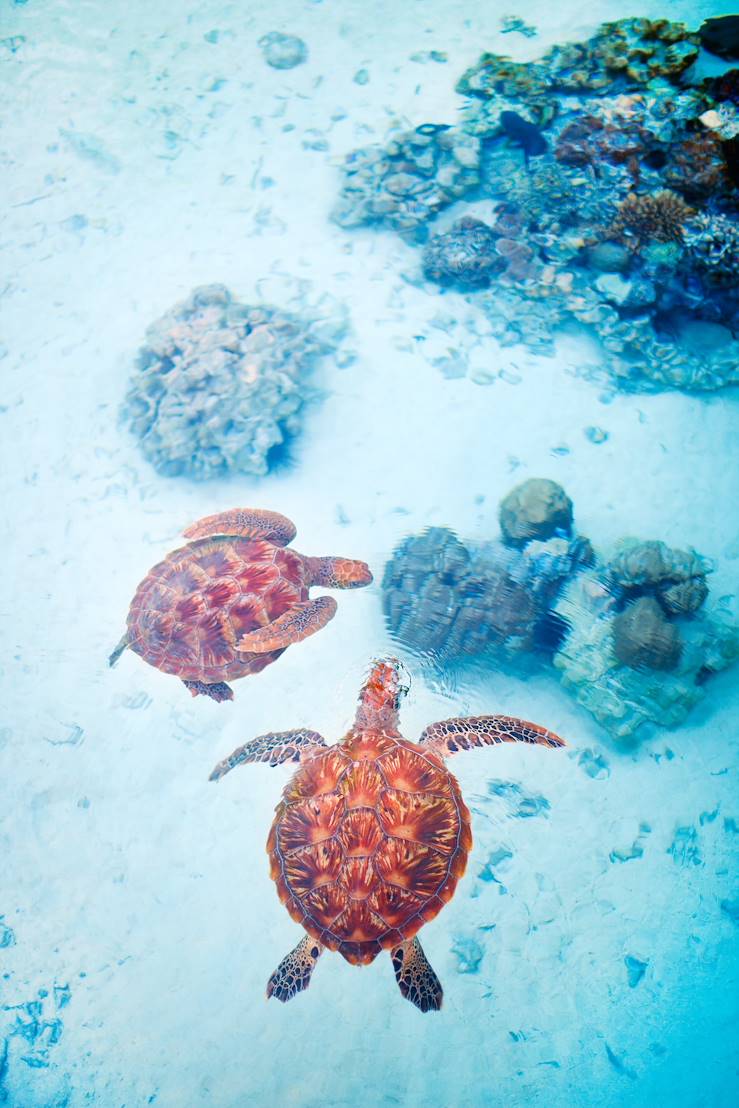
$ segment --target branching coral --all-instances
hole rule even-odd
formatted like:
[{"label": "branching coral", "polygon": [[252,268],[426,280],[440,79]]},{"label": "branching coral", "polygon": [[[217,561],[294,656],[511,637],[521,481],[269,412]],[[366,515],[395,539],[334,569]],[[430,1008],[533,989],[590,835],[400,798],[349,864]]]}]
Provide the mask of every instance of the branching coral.
[{"label": "branching coral", "polygon": [[299,429],[305,375],[315,358],[332,349],[324,334],[316,333],[311,322],[269,306],[254,307],[237,302],[223,285],[202,286],[149,327],[125,403],[124,415],[151,464],[162,474],[204,479],[232,472],[263,474],[269,469],[269,451]]},{"label": "branching coral", "polygon": [[668,190],[662,190],[658,193],[641,195],[630,193],[618,207],[617,214],[609,229],[609,236],[623,240],[628,245],[636,249],[648,242],[683,242],[683,226],[688,217],[692,214],[692,210],[681,197]]}]

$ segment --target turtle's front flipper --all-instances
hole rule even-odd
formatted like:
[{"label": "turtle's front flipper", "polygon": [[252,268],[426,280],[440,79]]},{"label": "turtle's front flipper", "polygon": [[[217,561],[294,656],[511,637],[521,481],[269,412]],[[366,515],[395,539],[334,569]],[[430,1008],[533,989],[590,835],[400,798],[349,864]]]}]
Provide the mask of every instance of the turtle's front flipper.
[{"label": "turtle's front flipper", "polygon": [[419,743],[430,748],[442,758],[462,750],[505,742],[520,742],[558,748],[566,745],[565,741],[555,734],[533,723],[516,718],[499,715],[477,717],[455,718],[435,723],[426,728],[419,739]]},{"label": "turtle's front flipper", "polygon": [[286,1002],[291,999],[299,992],[307,988],[310,983],[312,973],[323,950],[322,946],[307,934],[300,942],[282,961],[269,979],[267,986],[267,998],[274,996],[282,1002]]},{"label": "turtle's front flipper", "polygon": [[317,732],[305,729],[298,729],[277,733],[268,733],[254,739],[233,751],[231,755],[217,764],[210,776],[209,780],[216,781],[241,763],[265,762],[274,767],[289,761],[299,762],[306,750],[317,747],[325,748],[326,744],[322,736]]},{"label": "turtle's front flipper", "polygon": [[295,525],[287,518],[276,512],[246,508],[234,509],[205,517],[190,526],[184,531],[184,535],[191,540],[214,536],[238,536],[250,539],[263,539],[284,547],[295,537],[296,531]]},{"label": "turtle's front flipper", "polygon": [[237,650],[241,652],[258,653],[267,653],[285,648],[308,637],[323,628],[334,616],[337,608],[337,602],[331,597],[324,596],[311,601],[302,602],[289,609],[272,622],[243,636],[237,643]]},{"label": "turtle's front flipper", "polygon": [[114,666],[128,645],[128,633],[125,633],[109,657],[108,663],[110,667]]},{"label": "turtle's front flipper", "polygon": [[218,702],[233,700],[234,695],[232,689],[224,682],[208,683],[200,681],[184,680],[183,683],[189,690],[192,696],[204,695],[210,697]]},{"label": "turtle's front flipper", "polygon": [[403,943],[391,951],[391,956],[396,978],[402,995],[424,1012],[438,1010],[442,1007],[443,989],[427,958],[417,937],[412,940]]}]

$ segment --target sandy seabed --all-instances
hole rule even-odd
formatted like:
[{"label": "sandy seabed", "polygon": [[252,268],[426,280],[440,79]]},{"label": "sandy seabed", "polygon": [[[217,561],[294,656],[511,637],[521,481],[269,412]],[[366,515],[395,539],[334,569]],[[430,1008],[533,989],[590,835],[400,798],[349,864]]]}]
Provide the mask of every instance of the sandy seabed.
[{"label": "sandy seabed", "polygon": [[[712,593],[732,594],[739,555],[736,395],[617,395],[575,374],[594,351],[570,339],[551,360],[477,336],[464,299],[417,286],[418,253],[390,232],[344,231],[329,221],[342,155],[402,124],[456,120],[455,78],[486,49],[533,59],[552,42],[587,37],[602,20],[636,14],[624,3],[528,3],[519,11],[540,35],[499,34],[506,6],[451,2],[112,3],[2,0],[0,162],[3,174],[1,317],[3,539],[0,902],[0,1102],[20,1108],[213,1105],[381,1106],[732,1106],[737,1103],[737,925],[719,904],[736,898],[737,681],[731,672],[718,677],[687,725],[624,752],[547,675],[527,680],[476,669],[454,690],[417,677],[401,719],[409,739],[435,718],[497,710],[544,722],[571,743],[563,756],[516,747],[467,753],[452,764],[473,812],[474,845],[467,874],[448,908],[423,931],[424,946],[446,989],[442,1014],[423,1016],[400,998],[387,957],[360,971],[332,955],[321,959],[310,990],[287,1006],[263,1002],[265,979],[299,937],[269,880],[263,844],[287,771],[254,766],[212,786],[206,779],[215,761],[252,735],[306,724],[335,739],[347,728],[369,659],[391,648],[375,588],[339,596],[339,615],[316,639],[295,648],[257,678],[237,683],[232,705],[190,699],[181,685],[128,654],[113,672],[106,667],[136,583],[193,519],[236,503],[273,508],[296,520],[300,551],[367,558],[377,578],[398,539],[436,523],[477,539],[497,533],[496,504],[514,483],[533,475],[562,482],[575,503],[578,528],[604,545],[627,533],[695,548],[718,562]],[[243,301],[267,297],[289,278],[348,305],[357,360],[345,370],[326,360],[314,379],[324,396],[308,410],[292,464],[265,479],[235,478],[200,485],[156,476],[118,421],[118,410],[145,327],[198,284],[223,282]],[[288,72],[267,67],[256,42],[272,29],[297,34],[309,45],[308,63]],[[485,388],[468,379],[446,380],[430,362],[463,340],[471,367],[512,371]],[[730,5],[673,1],[636,12],[699,23]],[[587,748],[603,761],[599,777],[585,773],[578,757]],[[440,311],[459,320],[450,337],[431,324]],[[597,446],[583,434],[588,425],[606,428],[609,440]],[[446,64],[409,60],[430,50],[447,52]],[[531,798],[532,818],[515,818],[520,795]],[[627,957],[647,966],[632,988]],[[479,875],[504,850],[494,882]],[[93,152],[69,136],[96,136]],[[516,785],[493,796],[489,781]],[[329,150],[310,149],[317,131]]]}]

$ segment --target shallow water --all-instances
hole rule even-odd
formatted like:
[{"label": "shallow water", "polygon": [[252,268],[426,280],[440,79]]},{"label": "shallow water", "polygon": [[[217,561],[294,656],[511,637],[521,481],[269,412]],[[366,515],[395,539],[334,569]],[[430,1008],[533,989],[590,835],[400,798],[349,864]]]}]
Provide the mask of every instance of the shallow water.
[{"label": "shallow water", "polygon": [[[714,563],[710,596],[736,618],[737,392],[627,392],[582,370],[599,359],[594,339],[568,329],[552,358],[495,344],[462,294],[435,290],[419,278],[419,249],[387,229],[345,229],[330,220],[343,156],[399,127],[457,120],[456,78],[486,49],[530,61],[553,43],[589,37],[601,21],[634,14],[622,2],[559,6],[528,2],[520,12],[539,35],[501,34],[500,12],[458,2],[324,3],[133,5],[4,0],[0,11],[3,175],[2,402],[4,573],[3,719],[0,723],[0,1102],[23,1108],[63,1105],[363,1105],[730,1106],[739,1100],[737,1040],[737,669],[712,676],[704,697],[678,729],[653,728],[631,744],[616,740],[564,690],[551,667],[488,657],[432,666],[392,639],[381,611],[382,569],[399,541],[430,526],[447,526],[471,543],[497,538],[498,501],[529,476],[559,481],[575,504],[577,530],[605,551],[626,535],[695,549]],[[372,657],[400,650],[414,678],[400,726],[414,740],[428,722],[462,714],[505,713],[539,721],[568,739],[566,753],[510,746],[464,753],[451,763],[473,815],[474,848],[455,897],[421,936],[446,992],[441,1014],[422,1014],[400,997],[387,956],[361,970],[327,953],[308,991],[286,1005],[263,1001],[266,978],[301,934],[277,900],[262,847],[288,770],[246,767],[216,786],[206,780],[215,762],[250,737],[274,730],[310,726],[335,741],[351,724],[358,690]],[[219,282],[248,304],[273,303],[308,313],[324,293],[348,309],[351,331],[315,371],[302,429],[283,461],[265,477],[241,474],[201,483],[156,473],[118,415],[146,329],[197,286]],[[197,698],[128,651],[113,671],[106,667],[138,580],[175,545],[186,523],[237,504],[279,510],[298,524],[297,549],[366,559],[376,575],[373,587],[342,595],[332,623],[259,675],[236,683],[232,705]],[[309,60],[289,71],[267,66],[257,41],[276,29],[305,39]],[[639,14],[698,23],[729,5],[679,2],[642,5]],[[410,60],[433,50],[448,60]]]}]

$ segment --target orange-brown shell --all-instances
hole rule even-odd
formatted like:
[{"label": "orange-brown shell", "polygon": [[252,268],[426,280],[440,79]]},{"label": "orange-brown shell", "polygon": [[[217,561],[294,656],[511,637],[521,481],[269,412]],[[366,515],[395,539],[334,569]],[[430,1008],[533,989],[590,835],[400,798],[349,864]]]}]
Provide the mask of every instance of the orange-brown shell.
[{"label": "orange-brown shell", "polygon": [[355,731],[342,744],[313,756],[302,765],[284,791],[267,843],[272,877],[291,916],[313,937],[354,964],[369,963],[382,951],[410,938],[449,901],[465,868],[471,842],[470,817],[456,781],[436,755],[416,744],[377,732]]},{"label": "orange-brown shell", "polygon": [[236,644],[242,635],[268,624],[297,603],[308,598],[305,563],[299,554],[266,541],[232,537],[217,537],[194,541],[172,552],[149,572],[136,591],[128,616],[128,644],[149,664],[185,680],[225,681],[261,671],[284,651],[259,654],[237,651]]}]

